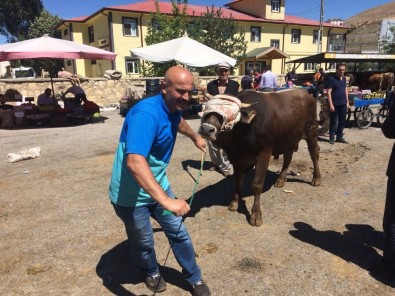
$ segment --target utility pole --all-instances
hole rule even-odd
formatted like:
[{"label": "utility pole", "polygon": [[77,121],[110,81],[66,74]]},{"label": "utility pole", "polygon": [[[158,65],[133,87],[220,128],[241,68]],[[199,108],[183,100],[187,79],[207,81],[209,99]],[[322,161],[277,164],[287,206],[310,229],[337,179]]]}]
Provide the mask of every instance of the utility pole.
[{"label": "utility pole", "polygon": [[317,48],[318,53],[321,53],[322,51],[322,45],[323,27],[324,9],[324,0],[321,0],[320,11],[320,22],[318,34],[318,50]]}]

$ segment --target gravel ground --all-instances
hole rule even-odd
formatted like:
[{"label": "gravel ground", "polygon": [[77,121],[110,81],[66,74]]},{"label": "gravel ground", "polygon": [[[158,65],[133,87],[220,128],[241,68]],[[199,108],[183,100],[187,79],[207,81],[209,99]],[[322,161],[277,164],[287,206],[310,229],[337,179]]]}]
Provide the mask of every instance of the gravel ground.
[{"label": "gravel ground", "polygon": [[[253,199],[249,185],[251,174],[246,180],[244,204],[237,212],[229,212],[227,208],[233,191],[233,177],[224,178],[216,172],[204,171],[193,202],[192,209],[186,220],[205,279],[214,295],[393,295],[395,285],[383,281],[372,268],[381,255],[382,233],[381,225],[384,203],[386,179],[385,172],[393,141],[384,138],[378,126],[363,130],[354,127],[347,128],[345,138],[351,143],[330,145],[325,138],[320,141],[320,164],[323,177],[321,187],[310,187],[312,168],[305,141],[301,142],[292,162],[288,181],[284,188],[274,188],[273,185],[282,160],[271,162],[261,201],[263,216],[263,227],[252,227],[247,222]],[[108,200],[107,193],[113,157],[123,119],[116,110],[102,112],[106,122],[71,127],[0,130],[0,225],[1,231],[0,252],[0,290],[2,295],[152,295],[139,278],[128,253],[125,233]],[[169,170],[169,176],[173,190],[181,198],[187,198],[191,195],[200,165],[200,153],[187,138],[179,135]],[[169,245],[159,227],[154,222],[157,254],[168,288],[162,295],[190,295],[188,287],[182,279],[180,270],[171,252],[166,261]],[[7,153],[40,146],[42,154],[37,158],[7,164]],[[199,119],[187,118],[190,125],[197,131]],[[206,157],[205,169],[210,166]]]}]

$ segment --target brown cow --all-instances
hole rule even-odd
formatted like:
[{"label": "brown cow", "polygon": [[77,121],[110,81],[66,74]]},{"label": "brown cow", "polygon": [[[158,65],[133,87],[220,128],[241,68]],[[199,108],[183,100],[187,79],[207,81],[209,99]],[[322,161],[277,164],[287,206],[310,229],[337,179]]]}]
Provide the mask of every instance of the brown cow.
[{"label": "brown cow", "polygon": [[[254,195],[254,202],[251,213],[250,224],[256,226],[262,225],[262,215],[260,205],[260,196],[262,192],[265,178],[271,156],[283,154],[284,158],[283,166],[275,185],[277,187],[283,187],[286,180],[287,171],[292,159],[293,152],[297,150],[299,141],[305,137],[314,168],[313,179],[311,183],[314,186],[319,186],[321,182],[321,176],[318,163],[319,155],[319,147],[317,142],[316,100],[304,90],[298,89],[292,89],[276,92],[264,93],[248,90],[238,93],[239,104],[236,108],[238,114],[234,114],[235,107],[230,111],[225,108],[233,99],[223,95],[218,95],[208,102],[208,106],[203,115],[199,132],[203,137],[210,140],[216,145],[225,150],[234,169],[235,185],[235,193],[229,207],[231,211],[237,210],[239,200],[241,196],[243,180],[246,173],[255,166],[255,176],[252,183],[252,188]],[[228,101],[225,106],[221,104],[221,96]]]},{"label": "brown cow", "polygon": [[387,90],[391,89],[392,85],[394,81],[394,74],[390,72],[385,72],[387,73],[381,73],[373,74],[373,75],[369,77],[368,82],[371,87],[371,89],[374,93],[376,91]]}]

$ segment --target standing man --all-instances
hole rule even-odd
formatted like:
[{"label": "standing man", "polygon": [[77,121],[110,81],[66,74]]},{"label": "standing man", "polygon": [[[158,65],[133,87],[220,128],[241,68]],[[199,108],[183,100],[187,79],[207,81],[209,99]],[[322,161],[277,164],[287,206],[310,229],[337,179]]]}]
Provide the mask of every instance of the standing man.
[{"label": "standing man", "polygon": [[327,98],[330,112],[329,141],[330,144],[334,144],[335,140],[335,133],[336,135],[336,142],[343,143],[347,144],[348,142],[344,139],[343,134],[344,127],[345,127],[347,111],[349,107],[348,92],[346,85],[346,79],[344,75],[346,67],[344,63],[339,63],[341,64],[337,64],[336,70],[336,74],[328,78],[327,87]]},{"label": "standing man", "polygon": [[[395,280],[395,143],[390,156],[386,173],[388,177],[386,198],[383,221],[384,238],[383,253],[383,257],[380,265],[383,275],[390,280]],[[392,103],[388,118],[384,122],[382,128],[381,128],[386,138],[395,139],[395,104]]]},{"label": "standing man", "polygon": [[259,89],[262,91],[269,91],[267,92],[273,91],[277,86],[277,78],[275,74],[271,72],[269,66],[265,65],[267,66],[264,66],[260,84]]},{"label": "standing man", "polygon": [[73,107],[80,106],[81,106],[82,101],[86,100],[86,96],[85,92],[82,87],[81,87],[78,85],[74,85],[70,87],[63,93],[63,97],[64,101],[65,99],[66,94],[70,93],[74,95],[75,96],[74,98]]},{"label": "standing man", "polygon": [[313,76],[315,90],[314,94],[314,98],[317,99],[318,99],[319,93],[323,98],[324,94],[324,90],[325,84],[324,86],[325,78],[325,72],[323,68],[319,68],[318,72]]},{"label": "standing man", "polygon": [[[220,94],[227,94],[236,96],[239,91],[240,84],[233,80],[229,79],[230,71],[230,65],[226,63],[222,63],[217,65],[217,69],[218,79],[212,81],[207,84],[207,91],[209,95],[214,96]],[[208,148],[211,160],[214,166],[209,169],[211,171],[215,170],[222,174],[225,178],[230,175],[231,165],[228,159],[225,151],[214,145],[213,145],[211,141],[208,141]],[[204,96],[210,99],[206,94],[206,90],[202,90]]]},{"label": "standing man", "polygon": [[243,76],[241,80],[241,84],[242,90],[250,89],[254,89],[254,85],[253,80],[254,79],[253,74],[253,70],[249,69],[247,69],[244,76]]},{"label": "standing man", "polygon": [[289,72],[287,74],[285,78],[286,82],[288,87],[294,87],[292,86],[296,85],[297,79],[298,79],[298,75],[296,73],[295,68],[291,68],[293,69]]},{"label": "standing man", "polygon": [[[171,189],[166,172],[176,140],[177,131],[190,138],[200,150],[205,151],[205,142],[198,134],[194,132],[182,117],[182,111],[191,99],[194,81],[191,72],[179,66],[175,66],[168,69],[161,87],[162,92],[135,105],[127,115],[122,129],[118,146],[115,156],[109,192],[109,196],[116,213],[124,223],[126,231],[135,263],[144,276],[147,288],[154,292],[161,292],[166,289],[166,285],[160,273],[155,252],[152,226],[150,220],[151,216],[155,217],[167,236],[176,259],[182,268],[183,277],[190,285],[194,296],[210,296],[210,290],[202,280],[201,271],[195,260],[195,254],[191,239],[181,218],[189,212],[190,207],[184,199],[176,199]],[[173,212],[167,216],[165,210]]]},{"label": "standing man", "polygon": [[255,69],[253,70],[254,82],[254,89],[257,90],[259,89],[259,87],[261,79],[262,74],[257,71],[259,70]]}]

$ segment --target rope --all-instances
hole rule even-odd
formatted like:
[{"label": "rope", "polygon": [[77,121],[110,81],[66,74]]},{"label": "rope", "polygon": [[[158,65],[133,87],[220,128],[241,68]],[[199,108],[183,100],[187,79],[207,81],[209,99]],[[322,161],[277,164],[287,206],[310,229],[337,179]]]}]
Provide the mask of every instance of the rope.
[{"label": "rope", "polygon": [[[195,183],[189,202],[190,208],[192,205],[192,204],[197,187],[199,183],[200,177],[202,174],[203,167],[205,159],[206,154],[207,153],[202,151],[201,156],[200,169],[197,177]],[[167,261],[169,256],[172,245],[170,245],[166,256],[164,261],[163,266],[166,266]],[[177,231],[176,237],[177,239],[178,234],[182,224],[186,217],[186,215],[182,217],[180,224]],[[166,211],[163,212],[163,215],[167,215],[174,214],[171,212],[166,210]],[[157,293],[155,290],[152,296],[155,296]],[[158,286],[159,284],[160,280],[159,282],[158,280]],[[161,275],[160,275],[161,277],[163,276]]]}]

